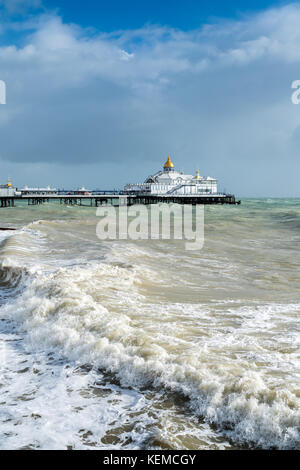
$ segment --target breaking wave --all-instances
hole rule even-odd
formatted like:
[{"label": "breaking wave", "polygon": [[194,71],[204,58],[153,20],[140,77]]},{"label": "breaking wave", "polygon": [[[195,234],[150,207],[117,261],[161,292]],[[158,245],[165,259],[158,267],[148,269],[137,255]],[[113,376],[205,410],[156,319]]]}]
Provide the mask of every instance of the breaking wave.
[{"label": "breaking wave", "polygon": [[[151,272],[140,268],[122,267],[105,263],[92,263],[83,267],[62,267],[49,271],[17,267],[1,260],[0,285],[15,287],[22,281],[24,289],[17,297],[8,301],[2,308],[3,317],[18,322],[26,334],[28,347],[38,350],[55,350],[69,360],[82,364],[88,364],[115,375],[122,386],[140,388],[148,386],[166,389],[189,397],[191,407],[196,414],[215,426],[225,435],[238,444],[266,448],[291,449],[300,448],[300,422],[299,397],[293,388],[268,381],[258,366],[251,363],[267,362],[273,357],[261,358],[250,358],[250,351],[256,349],[262,357],[268,351],[252,337],[253,341],[248,348],[246,343],[240,344],[232,328],[222,332],[216,330],[214,335],[206,341],[196,336],[188,342],[182,331],[185,327],[184,323],[206,314],[199,306],[180,304],[152,304],[141,294],[139,286],[151,278]],[[262,306],[257,309],[238,312],[244,327],[253,320],[266,320],[266,312],[272,316],[276,312],[276,308]],[[14,240],[6,241],[1,250],[7,253],[17,249],[18,241]],[[234,360],[226,359],[218,361],[218,348],[229,351]],[[285,306],[286,311],[299,312],[299,305]],[[279,368],[280,355],[274,352]],[[212,351],[213,341],[216,345]]]},{"label": "breaking wave", "polygon": [[[207,244],[203,253],[188,254],[178,245],[158,242],[140,243],[95,243],[95,220],[69,219],[60,220],[60,213],[53,211],[53,221],[39,220],[16,232],[1,234],[0,247],[0,278],[1,318],[14,326],[29,357],[47,357],[53,353],[78,367],[90,365],[95,376],[105,372],[118,381],[121,387],[142,391],[166,391],[172,395],[186,398],[193,416],[203,420],[236,445],[268,449],[300,449],[299,338],[298,320],[300,311],[298,288],[299,282],[298,251],[291,246],[290,235],[299,224],[298,208],[293,204],[283,208],[275,201],[267,202],[272,208],[270,215],[265,213],[265,206],[254,201],[238,208],[221,208],[209,208],[207,220]],[[48,379],[43,393],[47,396],[48,385],[59,378],[64,383],[58,367],[57,377]],[[87,424],[92,422],[87,407],[85,414]],[[59,410],[62,417],[65,404],[63,399]]]}]

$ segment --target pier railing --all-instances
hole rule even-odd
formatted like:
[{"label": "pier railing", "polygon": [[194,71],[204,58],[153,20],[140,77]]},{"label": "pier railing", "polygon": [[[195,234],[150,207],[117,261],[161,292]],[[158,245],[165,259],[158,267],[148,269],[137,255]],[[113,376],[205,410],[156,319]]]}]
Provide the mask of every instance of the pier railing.
[{"label": "pier railing", "polygon": [[140,204],[147,205],[151,204],[164,203],[193,204],[191,205],[202,204],[240,204],[240,201],[236,201],[235,196],[231,194],[217,193],[219,194],[199,194],[183,195],[165,194],[157,195],[157,194],[129,192],[113,190],[93,191],[72,191],[60,190],[53,194],[36,194],[32,193],[20,194],[13,196],[0,196],[0,207],[14,207],[18,201],[27,201],[29,205],[36,205],[55,200],[59,200],[61,204],[75,205],[96,207],[106,205],[111,205],[118,206]]}]

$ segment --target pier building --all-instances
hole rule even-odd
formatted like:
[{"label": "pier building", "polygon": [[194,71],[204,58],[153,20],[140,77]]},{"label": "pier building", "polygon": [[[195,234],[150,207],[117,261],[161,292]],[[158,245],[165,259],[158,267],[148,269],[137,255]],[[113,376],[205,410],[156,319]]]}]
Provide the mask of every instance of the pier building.
[{"label": "pier building", "polygon": [[208,176],[201,176],[198,169],[194,175],[176,171],[174,165],[169,156],[163,167],[163,169],[152,175],[148,176],[144,183],[127,184],[124,189],[125,192],[132,193],[148,193],[154,195],[216,195],[218,192],[217,181],[215,178]]}]

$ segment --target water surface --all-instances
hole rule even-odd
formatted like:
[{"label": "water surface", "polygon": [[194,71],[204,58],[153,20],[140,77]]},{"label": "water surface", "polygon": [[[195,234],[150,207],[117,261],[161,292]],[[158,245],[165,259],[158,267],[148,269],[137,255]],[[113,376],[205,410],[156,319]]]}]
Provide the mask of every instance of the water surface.
[{"label": "water surface", "polygon": [[300,200],[294,199],[244,199],[241,206],[214,206],[205,208],[205,242],[202,251],[186,251],[182,240],[121,240],[99,241],[96,236],[97,219],[94,208],[49,204],[0,209],[0,226],[15,227],[18,231],[0,232],[0,448],[40,448],[165,449],[300,448],[299,324],[300,302]]}]

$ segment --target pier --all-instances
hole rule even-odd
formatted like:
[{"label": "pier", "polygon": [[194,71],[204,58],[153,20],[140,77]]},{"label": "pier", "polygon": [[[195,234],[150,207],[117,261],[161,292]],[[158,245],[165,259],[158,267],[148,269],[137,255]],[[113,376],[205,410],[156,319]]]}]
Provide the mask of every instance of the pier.
[{"label": "pier", "polygon": [[13,196],[8,196],[10,197],[3,196],[5,197],[0,197],[0,206],[1,208],[8,207],[14,207],[15,203],[15,197]]},{"label": "pier", "polygon": [[137,204],[147,205],[161,203],[171,203],[195,205],[230,204],[241,204],[236,200],[234,195],[223,194],[209,195],[170,195],[160,195],[143,193],[135,194],[128,194],[122,191],[104,191],[86,195],[58,192],[57,194],[46,195],[40,194],[32,194],[9,196],[0,196],[0,207],[2,208],[18,206],[18,202],[26,201],[28,205],[34,206],[52,201],[59,201],[60,204],[92,207],[107,206],[131,206]]},{"label": "pier", "polygon": [[0,207],[14,207],[19,201],[26,201],[28,205],[34,206],[54,201],[71,206],[86,206],[90,207],[109,206],[119,207],[123,206],[142,205],[161,204],[161,203],[186,205],[199,205],[228,204],[233,205],[242,203],[232,194],[218,191],[217,179],[209,176],[201,176],[198,169],[195,175],[187,174],[183,171],[179,172],[174,168],[174,164],[169,156],[162,169],[147,178],[144,183],[131,183],[126,185],[123,190],[103,190],[97,189],[88,191],[84,186],[76,190],[58,189],[49,187],[31,188],[26,185],[20,190],[12,185],[9,178],[7,185],[0,185]]}]

